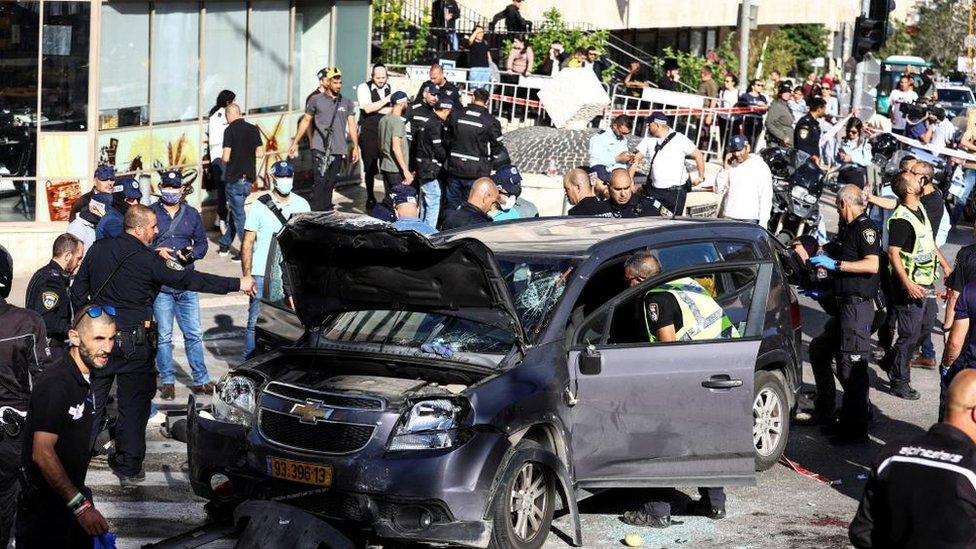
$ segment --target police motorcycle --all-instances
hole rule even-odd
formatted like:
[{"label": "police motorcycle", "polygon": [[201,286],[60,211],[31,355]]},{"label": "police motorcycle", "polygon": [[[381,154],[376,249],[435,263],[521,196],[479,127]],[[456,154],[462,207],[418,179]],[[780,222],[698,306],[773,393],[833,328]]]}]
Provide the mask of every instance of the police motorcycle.
[{"label": "police motorcycle", "polygon": [[816,231],[820,221],[819,199],[823,191],[826,174],[822,171],[809,154],[792,148],[773,146],[761,150],[760,155],[769,167],[773,177],[773,188],[774,192],[772,212],[767,228],[781,243],[786,244],[801,235],[812,234]]}]

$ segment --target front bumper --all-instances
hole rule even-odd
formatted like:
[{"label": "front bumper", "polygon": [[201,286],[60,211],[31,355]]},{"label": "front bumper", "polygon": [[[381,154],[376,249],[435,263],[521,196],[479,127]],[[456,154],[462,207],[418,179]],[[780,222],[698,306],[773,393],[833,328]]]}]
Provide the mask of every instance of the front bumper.
[{"label": "front bumper", "polygon": [[[387,453],[386,438],[378,435],[361,451],[350,455],[332,456],[304,453],[274,446],[259,436],[257,430],[221,422],[195,410],[191,400],[188,418],[188,447],[191,485],[196,494],[207,499],[237,503],[246,499],[267,499],[294,506],[323,517],[365,525],[380,537],[478,547],[486,547],[491,534],[490,522],[485,520],[493,481],[511,444],[501,432],[480,429],[466,442],[452,449]],[[270,478],[266,473],[267,458],[271,456],[333,466],[333,485],[327,488]],[[211,488],[211,478],[219,473],[230,479],[232,491],[218,495]]]}]

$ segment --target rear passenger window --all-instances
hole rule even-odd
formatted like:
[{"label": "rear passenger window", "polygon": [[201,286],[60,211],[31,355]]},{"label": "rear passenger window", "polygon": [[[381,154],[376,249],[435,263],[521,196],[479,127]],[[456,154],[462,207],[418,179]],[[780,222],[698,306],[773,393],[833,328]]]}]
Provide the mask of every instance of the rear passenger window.
[{"label": "rear passenger window", "polygon": [[656,253],[663,271],[675,270],[691,266],[712,263],[721,259],[714,243],[710,242],[692,242],[661,248]]},{"label": "rear passenger window", "polygon": [[733,261],[754,260],[757,258],[753,244],[750,242],[717,242],[716,246],[724,261]]}]

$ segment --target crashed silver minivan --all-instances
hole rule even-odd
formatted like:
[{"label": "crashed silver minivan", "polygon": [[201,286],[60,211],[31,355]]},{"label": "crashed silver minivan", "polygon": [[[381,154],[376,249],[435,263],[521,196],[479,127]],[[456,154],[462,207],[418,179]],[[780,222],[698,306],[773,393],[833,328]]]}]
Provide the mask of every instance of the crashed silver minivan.
[{"label": "crashed silver minivan", "polygon": [[[555,509],[567,508],[574,526],[573,542],[583,545],[576,502],[591,492],[620,487],[716,486],[754,483],[755,472],[775,464],[785,446],[801,380],[799,307],[785,279],[781,246],[761,227],[744,223],[693,219],[545,218],[503,223],[423,237],[359,215],[312,213],[293,218],[279,236],[280,257],[269,260],[259,335],[268,351],[234,369],[219,384],[211,409],[188,408],[190,480],[197,495],[226,504],[258,499],[285,503],[338,524],[369,531],[377,539],[478,547],[534,548],[546,541]],[[706,287],[736,330],[732,338],[651,344],[637,314],[649,289],[688,276]],[[639,250],[651,250],[662,266],[662,274],[630,289],[622,272],[626,258]]]}]

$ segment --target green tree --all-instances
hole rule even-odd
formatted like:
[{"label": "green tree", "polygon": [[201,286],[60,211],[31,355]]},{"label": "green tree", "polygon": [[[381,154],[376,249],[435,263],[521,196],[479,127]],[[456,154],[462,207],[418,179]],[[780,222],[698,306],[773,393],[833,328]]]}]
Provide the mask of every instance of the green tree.
[{"label": "green tree", "polygon": [[819,57],[823,57],[827,51],[827,41],[830,34],[824,25],[818,24],[796,24],[794,25],[785,25],[779,28],[784,33],[785,39],[796,45],[795,58],[795,65],[799,75],[805,74],[811,71],[810,60]]},{"label": "green tree", "polygon": [[[544,12],[542,24],[526,38],[534,53],[534,64],[533,71],[537,71],[546,60],[550,47],[554,43],[562,44],[567,54],[571,54],[577,48],[587,49],[591,47],[605,53],[609,32],[605,29],[590,31],[567,28],[562,15],[556,7]],[[507,56],[510,47],[510,43],[503,48],[503,56]]]},{"label": "green tree", "polygon": [[914,53],[928,60],[941,69],[950,70],[955,67],[956,59],[964,53],[964,39],[968,31],[968,3],[959,3],[952,0],[934,0],[927,5],[919,5],[919,20],[915,28]]},{"label": "green tree", "polygon": [[387,63],[406,63],[420,60],[424,55],[431,37],[429,8],[424,8],[423,13],[413,14],[408,13],[406,0],[375,0],[372,5],[373,17],[374,39],[378,39],[382,60]]},{"label": "green tree", "polygon": [[910,27],[902,21],[894,20],[891,27],[892,33],[877,56],[881,59],[894,55],[913,55],[915,50],[915,44],[913,36],[910,31],[915,31],[914,27]]}]

